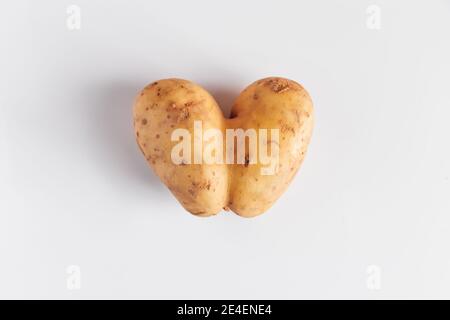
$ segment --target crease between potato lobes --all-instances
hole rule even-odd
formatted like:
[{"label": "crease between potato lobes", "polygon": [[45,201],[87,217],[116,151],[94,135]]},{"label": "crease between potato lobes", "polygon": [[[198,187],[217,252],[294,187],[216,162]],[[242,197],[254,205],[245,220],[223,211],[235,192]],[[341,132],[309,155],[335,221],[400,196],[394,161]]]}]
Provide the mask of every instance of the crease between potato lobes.
[{"label": "crease between potato lobes", "polygon": [[304,158],[311,136],[314,122],[312,101],[306,90],[300,84],[288,79],[272,77],[254,82],[241,93],[233,104],[230,118],[225,118],[217,103],[211,95],[201,87],[189,81],[180,79],[167,79],[154,82],[143,89],[136,99],[134,107],[134,124],[137,142],[148,163],[167,186],[186,210],[197,216],[208,216],[216,214],[223,209],[232,211],[243,217],[253,217],[265,212],[284,192],[298,170]]}]

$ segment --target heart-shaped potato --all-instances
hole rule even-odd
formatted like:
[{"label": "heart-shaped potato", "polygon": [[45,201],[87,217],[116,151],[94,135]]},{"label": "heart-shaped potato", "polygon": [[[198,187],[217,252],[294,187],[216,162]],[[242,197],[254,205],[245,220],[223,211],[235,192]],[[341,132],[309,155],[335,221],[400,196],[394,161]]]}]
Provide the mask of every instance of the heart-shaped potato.
[{"label": "heart-shaped potato", "polygon": [[302,163],[311,137],[313,126],[313,109],[312,102],[306,90],[296,82],[284,78],[272,77],[254,82],[241,93],[233,105],[230,119],[225,118],[214,98],[203,88],[189,81],[180,79],[168,79],[156,81],[143,89],[136,99],[134,107],[134,124],[137,142],[147,161],[156,173],[180,202],[186,210],[197,216],[208,216],[216,214],[223,209],[232,211],[243,217],[253,217],[266,211],[280,196],[286,189]]}]

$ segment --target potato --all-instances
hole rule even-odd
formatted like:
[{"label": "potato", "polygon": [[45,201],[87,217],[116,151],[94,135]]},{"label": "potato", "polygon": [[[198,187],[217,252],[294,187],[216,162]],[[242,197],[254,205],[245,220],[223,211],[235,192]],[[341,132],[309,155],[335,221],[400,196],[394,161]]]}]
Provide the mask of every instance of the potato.
[{"label": "potato", "polygon": [[230,118],[226,119],[212,96],[204,89],[190,81],[179,79],[169,79],[156,81],[143,89],[136,99],[134,106],[134,124],[137,142],[148,163],[167,186],[186,210],[197,216],[208,216],[216,214],[223,209],[232,211],[243,217],[253,217],[265,212],[284,192],[298,170],[303,160],[311,137],[313,126],[313,108],[311,99],[305,89],[294,81],[282,78],[272,77],[254,82],[241,93],[233,105]]}]

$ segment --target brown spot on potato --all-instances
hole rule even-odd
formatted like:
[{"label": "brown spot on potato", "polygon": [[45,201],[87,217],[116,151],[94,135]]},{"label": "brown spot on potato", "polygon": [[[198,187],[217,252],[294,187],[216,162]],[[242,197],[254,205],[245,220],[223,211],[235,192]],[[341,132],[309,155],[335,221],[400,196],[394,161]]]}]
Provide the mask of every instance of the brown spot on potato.
[{"label": "brown spot on potato", "polygon": [[270,78],[265,81],[264,85],[268,86],[273,92],[277,93],[281,93],[290,89],[291,89],[290,85],[290,81],[286,79],[278,78]]},{"label": "brown spot on potato", "polygon": [[155,137],[158,139],[160,138],[160,135],[158,134],[157,133]]},{"label": "brown spot on potato", "polygon": [[249,163],[249,156],[247,153],[245,156],[245,161],[244,166],[247,167],[248,167]]},{"label": "brown spot on potato", "polygon": [[145,119],[142,119],[141,123],[142,125],[146,125],[148,123],[147,119],[143,118]]},{"label": "brown spot on potato", "polygon": [[211,182],[208,180],[207,180],[200,183],[192,181],[192,185],[199,190],[202,190],[207,189],[205,190],[210,190],[211,186]]},{"label": "brown spot on potato", "polygon": [[177,121],[180,122],[189,118],[190,114],[188,108],[183,108],[179,114],[178,117]]},{"label": "brown spot on potato", "polygon": [[291,132],[294,134],[295,134],[295,130],[294,127],[291,126],[281,120],[278,122],[280,125],[280,130],[282,133]]}]

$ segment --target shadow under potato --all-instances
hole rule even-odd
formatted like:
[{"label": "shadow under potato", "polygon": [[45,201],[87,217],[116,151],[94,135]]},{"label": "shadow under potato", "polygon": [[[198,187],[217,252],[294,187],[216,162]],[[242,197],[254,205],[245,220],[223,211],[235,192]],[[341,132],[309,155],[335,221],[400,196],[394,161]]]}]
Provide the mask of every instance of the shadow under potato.
[{"label": "shadow under potato", "polygon": [[[102,166],[102,170],[108,170],[104,173],[115,180],[111,183],[117,183],[119,188],[125,179],[133,179],[137,182],[142,185],[150,186],[160,193],[164,193],[165,188],[158,178],[148,165],[145,159],[142,155],[137,145],[134,132],[132,110],[134,101],[136,96],[143,86],[142,84],[130,84],[114,83],[104,88],[93,88],[89,95],[96,95],[91,101],[91,107],[95,109],[95,114],[92,115],[95,137],[98,147],[98,154],[96,154],[100,159]],[[124,185],[129,186],[126,182]]]}]

